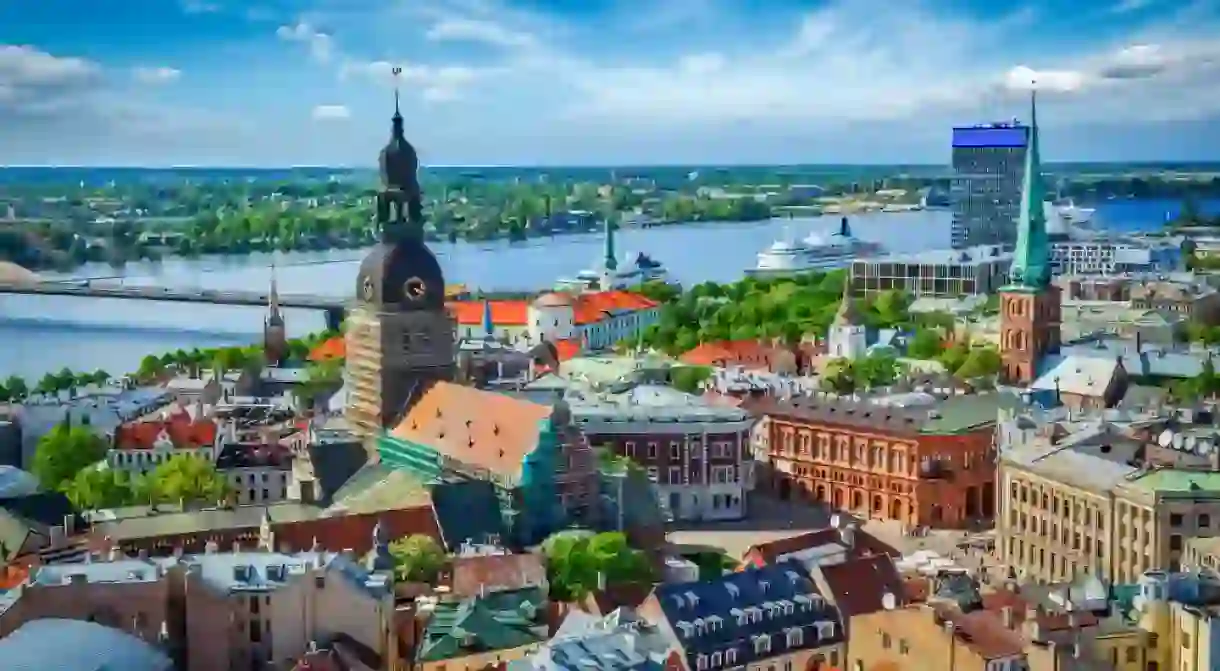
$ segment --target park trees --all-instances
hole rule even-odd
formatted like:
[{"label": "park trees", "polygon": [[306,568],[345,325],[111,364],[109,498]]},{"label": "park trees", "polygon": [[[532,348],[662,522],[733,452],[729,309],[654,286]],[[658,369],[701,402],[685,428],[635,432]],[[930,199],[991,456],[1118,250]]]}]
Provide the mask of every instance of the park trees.
[{"label": "park trees", "polygon": [[447,560],[446,552],[432,537],[424,535],[410,535],[390,543],[389,550],[395,562],[394,572],[396,581],[434,583],[438,577]]},{"label": "park trees", "polygon": [[651,583],[654,573],[646,555],[640,550],[630,547],[624,534],[617,532],[593,534],[567,531],[552,535],[543,545],[552,600],[576,601],[598,588],[600,584],[611,585],[616,584]]},{"label": "park trees", "polygon": [[174,456],[157,466],[147,477],[148,494],[153,501],[172,503],[188,501],[206,501],[213,502],[225,499],[231,491],[228,483],[216,469],[212,462],[200,456],[183,454]]},{"label": "park trees", "polygon": [[132,504],[138,501],[133,481],[125,471],[109,468],[86,468],[64,483],[62,490],[76,508],[80,510],[92,510],[118,507]]},{"label": "park trees", "polygon": [[31,471],[46,488],[60,490],[79,473],[104,459],[107,452],[107,442],[86,426],[76,426],[66,419],[38,440]]}]

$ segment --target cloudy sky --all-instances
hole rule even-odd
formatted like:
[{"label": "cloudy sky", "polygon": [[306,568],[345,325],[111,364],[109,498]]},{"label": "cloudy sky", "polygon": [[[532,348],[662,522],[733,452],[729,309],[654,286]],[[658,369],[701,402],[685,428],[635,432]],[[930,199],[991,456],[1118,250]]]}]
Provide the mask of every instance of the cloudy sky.
[{"label": "cloudy sky", "polygon": [[370,165],[388,132],[394,64],[401,67],[402,106],[409,135],[429,165],[689,163],[945,163],[951,125],[1024,116],[1030,82],[1037,82],[1046,156],[1051,160],[1220,160],[1220,0],[1032,0],[1026,4],[985,0],[274,0],[0,0],[0,164],[173,165]]}]

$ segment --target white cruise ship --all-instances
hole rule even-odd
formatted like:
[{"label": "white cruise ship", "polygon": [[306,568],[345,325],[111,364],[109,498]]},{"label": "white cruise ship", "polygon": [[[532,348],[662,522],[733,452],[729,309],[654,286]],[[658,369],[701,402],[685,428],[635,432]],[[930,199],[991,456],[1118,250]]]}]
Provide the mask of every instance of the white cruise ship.
[{"label": "white cruise ship", "polygon": [[[669,278],[666,268],[662,264],[643,253],[638,253],[632,261],[624,266],[609,271],[590,269],[582,270],[572,277],[558,279],[554,288],[560,290],[592,291],[625,288],[648,282],[667,282]],[[611,286],[601,286],[607,278]]]},{"label": "white cruise ship", "polygon": [[756,268],[745,270],[748,275],[762,278],[779,277],[811,271],[845,267],[857,256],[871,256],[883,252],[880,244],[860,240],[852,236],[847,217],[842,217],[839,231],[827,237],[812,233],[802,241],[787,239],[775,241],[769,248],[758,254]]}]

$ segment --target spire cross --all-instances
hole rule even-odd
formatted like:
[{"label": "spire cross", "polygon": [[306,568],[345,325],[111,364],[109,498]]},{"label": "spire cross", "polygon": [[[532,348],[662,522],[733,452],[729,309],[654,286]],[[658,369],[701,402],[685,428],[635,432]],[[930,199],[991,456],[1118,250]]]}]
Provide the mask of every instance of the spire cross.
[{"label": "spire cross", "polygon": [[400,78],[403,71],[402,66],[393,66],[391,71],[394,79],[394,84],[395,114],[399,116],[400,112],[399,97],[400,99],[399,86]]}]

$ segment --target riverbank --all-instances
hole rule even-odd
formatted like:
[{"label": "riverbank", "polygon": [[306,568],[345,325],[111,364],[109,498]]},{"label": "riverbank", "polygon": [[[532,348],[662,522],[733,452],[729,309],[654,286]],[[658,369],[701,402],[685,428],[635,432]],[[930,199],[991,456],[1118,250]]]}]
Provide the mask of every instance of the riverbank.
[{"label": "riverbank", "polygon": [[[66,366],[73,370],[137,370],[145,353],[247,345],[261,339],[264,309],[97,299],[0,295],[0,379],[14,373],[32,381]],[[355,294],[355,276],[365,250],[343,250],[326,252],[259,253],[240,258],[223,256],[133,263],[117,272],[104,264],[88,264],[71,273],[48,273],[51,278],[117,277],[123,284],[223,290],[250,290],[269,286],[273,263],[280,292],[349,297]],[[643,251],[666,266],[672,279],[688,287],[705,281],[732,282],[755,264],[757,254],[785,235],[802,238],[813,232],[828,234],[837,228],[838,216],[748,222],[623,229],[615,240],[622,260]],[[604,251],[602,235],[593,232],[525,242],[439,243],[432,245],[450,284],[462,284],[471,290],[538,290],[598,264]],[[951,212],[927,211],[851,216],[852,231],[862,239],[881,243],[893,252],[913,252],[949,246]],[[1113,205],[1099,205],[1094,218],[1104,229],[1126,231],[1157,230],[1172,203],[1112,201]],[[285,315],[290,336],[300,336],[326,328],[321,312],[286,310]],[[1220,213],[1220,200],[1208,203]]]}]

